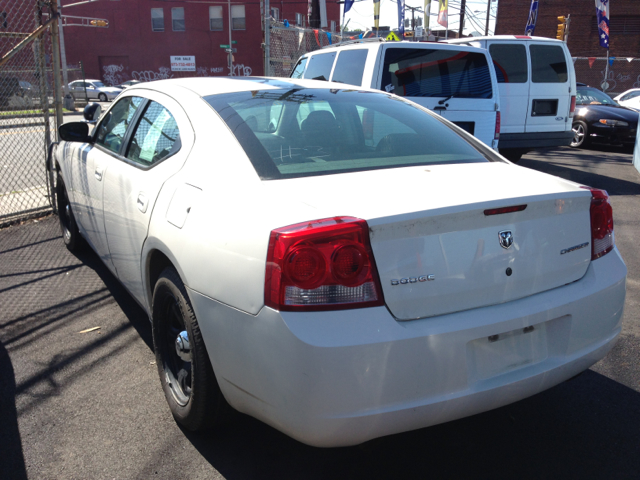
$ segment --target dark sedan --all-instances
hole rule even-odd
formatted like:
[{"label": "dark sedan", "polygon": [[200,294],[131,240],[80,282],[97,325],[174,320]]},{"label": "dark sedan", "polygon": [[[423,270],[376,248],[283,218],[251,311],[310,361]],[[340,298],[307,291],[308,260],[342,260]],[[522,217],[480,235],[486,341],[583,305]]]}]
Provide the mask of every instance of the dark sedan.
[{"label": "dark sedan", "polygon": [[632,146],[635,142],[639,115],[638,111],[621,106],[605,93],[595,88],[578,84],[577,89],[575,115],[573,119],[573,127],[574,137],[571,143],[571,147],[584,147],[591,143],[603,143],[617,145]]}]

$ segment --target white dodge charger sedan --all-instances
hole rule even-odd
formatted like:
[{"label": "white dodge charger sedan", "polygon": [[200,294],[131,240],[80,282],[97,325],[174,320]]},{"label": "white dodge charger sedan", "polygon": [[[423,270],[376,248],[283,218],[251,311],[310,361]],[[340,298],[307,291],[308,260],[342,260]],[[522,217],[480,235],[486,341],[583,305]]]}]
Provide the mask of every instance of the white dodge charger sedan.
[{"label": "white dodge charger sedan", "polygon": [[87,122],[63,124],[55,157],[59,214],[64,241],[71,251],[87,243],[150,316],[160,380],[173,416],[188,429],[201,430],[227,420],[234,409],[257,418],[304,443],[323,447],[352,445],[384,435],[416,429],[479,413],[531,396],[579,374],[608,353],[620,333],[627,270],[614,242],[612,210],[606,192],[513,165],[459,128],[410,101],[378,91],[319,81],[259,78],[187,78],[142,84],[126,89],[104,114],[92,104],[85,113],[88,120],[98,119],[90,136]]}]

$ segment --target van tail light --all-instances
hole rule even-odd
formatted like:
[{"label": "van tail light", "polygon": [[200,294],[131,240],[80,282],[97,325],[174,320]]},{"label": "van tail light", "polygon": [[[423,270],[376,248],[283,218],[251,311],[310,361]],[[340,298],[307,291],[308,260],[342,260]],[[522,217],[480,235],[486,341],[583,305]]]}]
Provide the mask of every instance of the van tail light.
[{"label": "van tail light", "polygon": [[576,96],[574,95],[572,96],[571,97],[571,101],[570,106],[569,117],[574,117],[575,113],[576,105]]},{"label": "van tail light", "polygon": [[369,229],[366,221],[351,217],[335,217],[301,223],[273,230],[270,236],[267,258],[265,281],[265,305],[277,310],[302,311],[333,310],[377,306],[384,305],[381,287],[369,239]]},{"label": "van tail light", "polygon": [[496,122],[495,126],[494,139],[497,140],[500,138],[500,132],[501,116],[500,111],[496,111]]},{"label": "van tail light", "polygon": [[613,224],[613,219],[612,208],[609,199],[608,193],[604,190],[597,189],[589,187],[581,187],[591,191],[592,197],[590,208],[591,234],[592,254],[592,260],[599,258],[611,251],[614,247]]}]

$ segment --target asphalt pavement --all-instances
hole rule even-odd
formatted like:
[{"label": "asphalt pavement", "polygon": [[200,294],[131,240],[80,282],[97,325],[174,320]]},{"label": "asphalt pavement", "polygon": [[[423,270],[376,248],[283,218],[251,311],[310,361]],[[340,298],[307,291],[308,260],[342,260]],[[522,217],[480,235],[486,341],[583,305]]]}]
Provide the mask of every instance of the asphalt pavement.
[{"label": "asphalt pavement", "polygon": [[302,445],[256,420],[240,414],[231,425],[206,434],[192,434],[181,429],[172,419],[160,386],[151,345],[149,319],[91,251],[72,256],[61,241],[56,217],[49,217],[0,230],[0,453],[0,478],[65,479],[205,479],[331,479],[444,478],[503,479],[640,478],[640,259],[636,239],[640,237],[640,174],[632,168],[630,153],[608,147],[592,150],[561,149],[530,154],[522,158],[521,165],[610,191],[614,212],[616,241],[629,269],[624,327],[619,343],[607,357],[580,376],[533,397],[499,409],[438,426],[377,439],[355,447],[323,450]]}]

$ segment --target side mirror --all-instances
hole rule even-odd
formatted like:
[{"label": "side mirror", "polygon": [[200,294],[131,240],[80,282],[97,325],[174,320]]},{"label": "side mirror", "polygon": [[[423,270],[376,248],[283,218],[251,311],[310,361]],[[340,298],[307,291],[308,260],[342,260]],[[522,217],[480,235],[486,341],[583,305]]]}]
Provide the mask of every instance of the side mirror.
[{"label": "side mirror", "polygon": [[101,113],[102,107],[97,103],[93,102],[88,104],[84,109],[83,113],[85,120],[92,124],[95,124],[99,118],[102,112]]},{"label": "side mirror", "polygon": [[88,123],[84,122],[70,122],[62,125],[58,128],[59,138],[62,140],[72,142],[79,142],[86,143],[91,141],[89,134],[89,127]]}]

